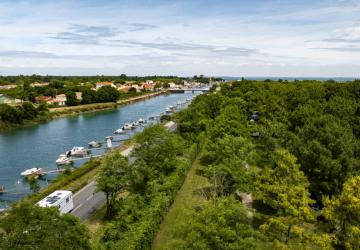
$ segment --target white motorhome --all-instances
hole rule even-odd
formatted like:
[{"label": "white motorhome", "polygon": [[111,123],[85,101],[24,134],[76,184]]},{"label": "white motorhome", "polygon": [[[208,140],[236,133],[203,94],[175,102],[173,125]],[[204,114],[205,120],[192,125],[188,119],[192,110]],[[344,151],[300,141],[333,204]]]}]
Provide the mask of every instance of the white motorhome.
[{"label": "white motorhome", "polygon": [[37,203],[38,206],[43,207],[58,207],[59,210],[61,214],[67,213],[71,211],[74,208],[73,201],[72,191],[61,190],[57,190],[48,196]]}]

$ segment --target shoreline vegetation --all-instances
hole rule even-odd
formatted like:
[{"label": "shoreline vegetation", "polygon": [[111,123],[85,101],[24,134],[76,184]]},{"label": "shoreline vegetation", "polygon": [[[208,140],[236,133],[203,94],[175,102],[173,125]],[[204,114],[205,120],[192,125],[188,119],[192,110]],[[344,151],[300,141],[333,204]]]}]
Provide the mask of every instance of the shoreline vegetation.
[{"label": "shoreline vegetation", "polygon": [[39,116],[34,119],[30,120],[25,120],[20,124],[11,123],[7,123],[0,121],[0,134],[2,133],[9,132],[16,129],[21,128],[33,126],[48,122],[53,120],[70,116],[78,115],[82,114],[93,113],[102,111],[115,109],[120,106],[126,105],[135,102],[165,94],[168,92],[163,90],[159,91],[150,93],[140,93],[139,95],[120,100],[116,102],[98,103],[87,104],[75,106],[62,107],[50,108],[48,111],[44,112]]}]

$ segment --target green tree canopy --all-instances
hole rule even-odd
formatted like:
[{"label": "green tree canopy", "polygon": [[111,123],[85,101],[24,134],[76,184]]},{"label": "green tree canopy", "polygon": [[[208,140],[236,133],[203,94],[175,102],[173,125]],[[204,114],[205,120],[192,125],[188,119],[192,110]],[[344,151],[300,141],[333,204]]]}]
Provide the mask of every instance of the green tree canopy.
[{"label": "green tree canopy", "polygon": [[47,250],[48,249],[90,249],[89,235],[84,225],[80,224],[79,220],[72,215],[68,214],[60,215],[60,214],[57,208],[41,208],[37,206],[26,204],[19,205],[10,210],[4,217],[0,219],[0,249],[8,250],[39,249]]}]

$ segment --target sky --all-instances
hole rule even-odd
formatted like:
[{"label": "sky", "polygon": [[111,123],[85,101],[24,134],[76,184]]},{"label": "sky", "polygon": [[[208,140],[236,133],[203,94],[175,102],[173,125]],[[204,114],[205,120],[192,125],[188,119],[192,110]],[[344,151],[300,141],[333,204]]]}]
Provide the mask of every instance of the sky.
[{"label": "sky", "polygon": [[360,0],[296,0],[291,1],[279,0],[134,0],[109,0],[105,1],[83,0],[0,0],[0,75],[36,74],[63,75],[156,75],[170,75],[189,76],[202,74],[209,76],[330,77],[349,77],[360,78]]}]

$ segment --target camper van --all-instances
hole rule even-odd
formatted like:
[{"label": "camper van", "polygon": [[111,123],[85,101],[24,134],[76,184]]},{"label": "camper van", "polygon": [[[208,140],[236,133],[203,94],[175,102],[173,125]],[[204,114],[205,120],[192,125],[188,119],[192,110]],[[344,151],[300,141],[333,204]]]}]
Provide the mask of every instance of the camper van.
[{"label": "camper van", "polygon": [[59,190],[54,192],[48,196],[37,203],[38,206],[43,207],[58,207],[59,210],[61,214],[68,213],[74,208],[73,201],[72,191]]}]

